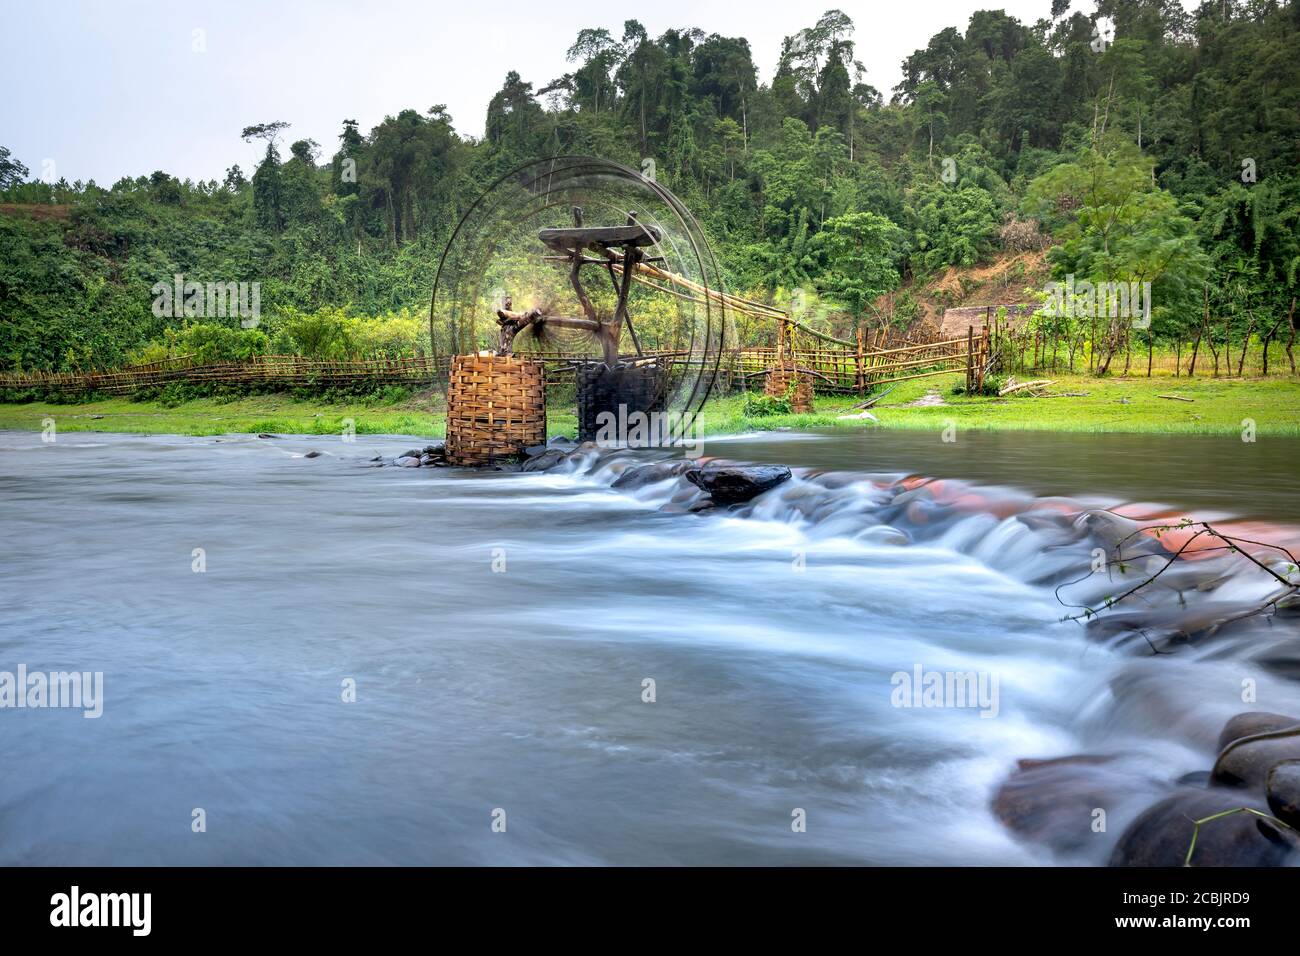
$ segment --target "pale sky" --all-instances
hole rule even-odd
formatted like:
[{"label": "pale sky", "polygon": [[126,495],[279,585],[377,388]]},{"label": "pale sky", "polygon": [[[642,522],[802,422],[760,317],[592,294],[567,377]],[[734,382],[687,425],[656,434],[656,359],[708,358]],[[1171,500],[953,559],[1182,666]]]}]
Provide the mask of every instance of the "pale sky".
[{"label": "pale sky", "polygon": [[[94,179],[101,185],[162,169],[181,178],[221,180],[234,162],[250,173],[263,151],[238,139],[243,126],[280,119],[292,124],[283,142],[314,138],[328,157],[336,148],[343,118],[358,119],[363,133],[399,110],[445,103],[462,135],[482,136],[487,103],[512,68],[537,88],[572,69],[563,56],[581,27],[604,27],[621,39],[623,19],[635,15],[654,37],[675,26],[747,38],[764,83],[772,77],[783,38],[815,23],[824,11],[837,5],[856,22],[857,57],[867,68],[866,80],[886,96],[901,77],[900,62],[947,25],[963,29],[975,9],[1002,9],[1029,25],[1050,13],[1050,0],[840,0],[661,0],[643,5],[506,0],[471,3],[317,0],[260,4],[245,0],[120,0],[111,3],[67,0],[0,0],[0,141],[38,177],[45,168],[70,181]],[[1092,14],[1094,0],[1075,0],[1074,8]]]}]

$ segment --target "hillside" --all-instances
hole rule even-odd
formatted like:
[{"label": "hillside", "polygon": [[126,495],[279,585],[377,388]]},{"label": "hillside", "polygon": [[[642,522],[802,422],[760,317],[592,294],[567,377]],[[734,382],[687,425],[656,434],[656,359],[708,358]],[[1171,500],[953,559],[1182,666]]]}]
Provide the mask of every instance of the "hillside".
[{"label": "hillside", "polygon": [[[369,131],[342,117],[336,144],[293,137],[292,118],[255,117],[233,140],[256,144],[263,159],[249,172],[232,163],[222,181],[195,182],[158,169],[111,184],[43,182],[0,144],[0,370],[86,370],[157,357],[199,345],[221,359],[275,351],[328,359],[414,354],[439,254],[461,216],[488,183],[538,156],[594,155],[655,173],[699,218],[734,290],[776,301],[794,289],[813,290],[848,331],[863,323],[938,324],[944,309],[1012,303],[1046,282],[1045,248],[1060,271],[1103,281],[1151,281],[1151,339],[1167,344],[1204,334],[1223,342],[1256,335],[1285,315],[1300,283],[1300,6],[1292,2],[1202,4],[1193,14],[1163,0],[1106,0],[1115,39],[1098,42],[1098,18],[1047,0],[1032,24],[986,9],[942,31],[903,61],[903,81],[887,94],[868,85],[855,51],[855,23],[833,9],[771,50],[753,51],[747,39],[682,28],[653,37],[634,19],[581,29],[564,76],[528,79],[511,69],[487,109],[481,138],[462,137],[442,106],[395,109]],[[256,330],[219,315],[155,315],[153,287],[178,275],[197,282],[257,285],[262,313]],[[773,80],[760,83],[755,60],[779,54]]]},{"label": "hillside", "polygon": [[997,252],[983,263],[970,267],[948,266],[941,274],[918,281],[910,278],[902,283],[898,290],[878,298],[874,306],[878,312],[913,331],[928,327],[948,337],[964,332],[968,322],[978,325],[982,322],[984,308],[1033,304],[1033,293],[1041,290],[1052,276],[1043,251],[1024,252]]}]

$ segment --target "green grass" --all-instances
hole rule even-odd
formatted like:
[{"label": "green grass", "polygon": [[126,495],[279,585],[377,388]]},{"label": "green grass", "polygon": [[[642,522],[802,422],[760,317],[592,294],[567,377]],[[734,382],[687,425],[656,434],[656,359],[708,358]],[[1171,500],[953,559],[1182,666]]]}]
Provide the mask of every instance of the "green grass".
[{"label": "green grass", "polygon": [[[950,423],[961,429],[976,429],[1205,434],[1240,434],[1248,418],[1261,436],[1300,436],[1300,381],[1294,378],[1233,380],[1059,377],[1049,391],[1088,394],[1041,398],[1009,396],[1002,398],[952,396],[951,389],[962,377],[954,374],[901,383],[872,409],[879,422],[841,420],[837,416],[852,413],[856,397],[818,396],[815,414],[746,418],[743,394],[714,399],[706,407],[703,420],[705,434],[731,434],[748,431],[812,427],[942,429]],[[363,400],[333,404],[266,394],[236,399],[197,399],[172,407],[120,398],[79,404],[0,404],[0,429],[41,429],[44,418],[54,418],[58,430],[207,435],[231,433],[339,434],[351,418],[358,434],[404,434],[432,437],[442,436],[444,423],[438,400],[426,394],[393,405]],[[549,418],[549,433],[575,434],[576,421],[573,409],[554,403]],[[938,407],[902,407],[932,390],[939,392],[946,404]],[[1166,393],[1194,399],[1186,403],[1156,397]]]},{"label": "green grass", "polygon": [[[962,429],[1193,434],[1241,434],[1246,419],[1253,421],[1258,435],[1300,436],[1300,381],[1294,378],[1232,380],[1155,378],[1096,378],[1089,376],[1060,376],[1047,391],[1072,394],[1038,398],[1016,394],[1005,398],[953,396],[950,389],[964,379],[960,374],[902,382],[870,410],[879,422],[844,421],[836,416],[852,413],[856,397],[818,396],[814,415],[784,415],[753,419],[743,417],[744,396],[732,396],[710,403],[705,416],[706,433],[728,433],[752,428],[869,427],[942,430],[950,423]],[[946,405],[933,407],[903,407],[931,391],[938,391]],[[1186,402],[1164,399],[1159,395],[1176,395],[1193,400]]]},{"label": "green grass", "polygon": [[59,431],[82,431],[206,435],[234,433],[264,433],[341,434],[347,419],[352,419],[357,434],[405,434],[440,437],[443,424],[441,415],[435,415],[431,399],[415,399],[392,406],[361,399],[352,402],[330,403],[299,400],[282,395],[258,395],[234,399],[218,398],[195,399],[169,408],[156,402],[136,402],[124,397],[76,404],[27,403],[23,404],[0,404],[0,429],[41,429],[44,418],[53,418]]}]

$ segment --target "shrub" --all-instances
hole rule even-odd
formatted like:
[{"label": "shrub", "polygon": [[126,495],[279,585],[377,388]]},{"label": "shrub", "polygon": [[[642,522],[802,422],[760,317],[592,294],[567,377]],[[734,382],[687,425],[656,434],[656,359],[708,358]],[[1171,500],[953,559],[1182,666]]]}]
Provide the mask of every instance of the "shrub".
[{"label": "shrub", "polygon": [[744,408],[744,416],[749,417],[766,417],[791,413],[792,409],[790,396],[772,396],[755,393],[747,393]]}]

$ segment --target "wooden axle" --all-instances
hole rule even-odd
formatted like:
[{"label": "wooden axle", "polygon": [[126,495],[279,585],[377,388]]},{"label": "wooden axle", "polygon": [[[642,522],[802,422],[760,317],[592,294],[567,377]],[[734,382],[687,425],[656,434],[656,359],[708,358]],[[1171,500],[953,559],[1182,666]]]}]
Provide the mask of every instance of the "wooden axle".
[{"label": "wooden axle", "polygon": [[[601,346],[603,361],[611,368],[617,364],[622,328],[626,323],[638,355],[641,350],[627,307],[629,291],[639,263],[647,259],[641,247],[655,245],[661,239],[658,229],[637,223],[635,214],[629,214],[627,225],[611,227],[584,227],[581,208],[574,206],[573,211],[575,226],[571,228],[542,230],[538,237],[548,248],[561,255],[544,256],[546,260],[568,263],[570,283],[582,309],[584,317],[550,315],[537,307],[521,313],[512,311],[509,299],[497,313],[501,331],[499,353],[505,355],[512,355],[514,338],[527,327],[549,325],[580,330],[595,335]],[[584,265],[606,266],[616,297],[616,305],[612,317],[601,320],[581,281],[581,270]],[[597,253],[600,258],[586,256],[587,249]],[[615,264],[621,274],[615,276]],[[611,247],[622,249],[616,254]]]}]

